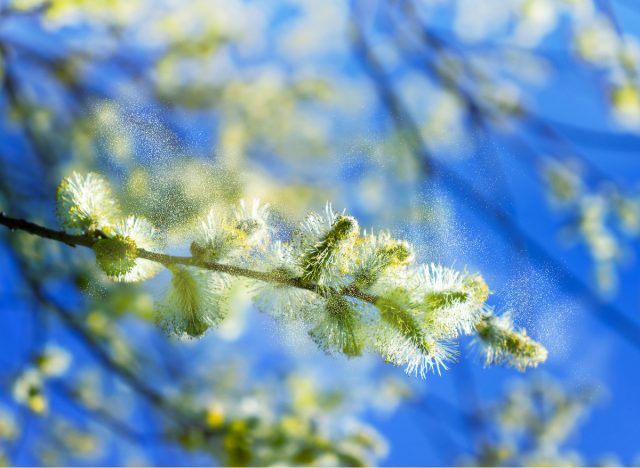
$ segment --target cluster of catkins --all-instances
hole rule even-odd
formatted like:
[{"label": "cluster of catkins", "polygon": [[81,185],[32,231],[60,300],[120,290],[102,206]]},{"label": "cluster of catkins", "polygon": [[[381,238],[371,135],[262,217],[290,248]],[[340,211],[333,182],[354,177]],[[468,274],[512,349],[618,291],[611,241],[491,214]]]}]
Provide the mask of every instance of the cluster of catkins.
[{"label": "cluster of catkins", "polygon": [[[538,364],[546,359],[547,352],[543,346],[529,338],[524,330],[515,330],[509,315],[496,316],[485,303],[489,295],[488,287],[480,275],[457,271],[440,265],[415,263],[413,249],[408,242],[394,239],[388,232],[362,233],[355,218],[334,212],[329,204],[323,213],[310,213],[285,242],[268,222],[269,208],[255,200],[249,205],[241,201],[237,208],[228,210],[212,209],[193,231],[190,265],[162,261],[172,274],[171,287],[157,309],[157,321],[168,333],[197,338],[224,319],[228,311],[224,304],[235,276],[245,271],[261,272],[260,280],[250,279],[253,298],[258,309],[283,321],[301,322],[307,327],[309,336],[326,352],[358,357],[363,351],[377,352],[388,362],[405,368],[407,373],[425,376],[428,371],[444,368],[456,355],[455,340],[462,335],[475,335],[484,352],[487,363],[509,364],[521,370]],[[93,245],[98,265],[112,280],[129,282],[146,280],[156,274],[163,265],[140,257],[141,250],[155,252],[162,249],[157,232],[147,220],[133,216],[122,217],[107,182],[97,174],[80,175],[75,173],[62,181],[57,193],[58,216],[66,232],[95,237]],[[230,265],[238,268],[224,273],[214,265]]]}]

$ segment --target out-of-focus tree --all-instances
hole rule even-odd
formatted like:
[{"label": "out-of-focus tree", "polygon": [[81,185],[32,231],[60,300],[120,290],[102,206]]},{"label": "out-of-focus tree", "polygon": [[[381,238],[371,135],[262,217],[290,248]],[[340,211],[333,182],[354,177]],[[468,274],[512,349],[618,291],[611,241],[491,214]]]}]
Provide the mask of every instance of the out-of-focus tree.
[{"label": "out-of-focus tree", "polygon": [[[576,435],[580,426],[588,416],[589,411],[598,398],[597,392],[592,388],[571,391],[564,388],[547,377],[539,377],[526,381],[515,381],[501,401],[486,406],[482,412],[482,419],[487,428],[477,439],[476,455],[462,459],[464,465],[485,466],[578,466],[593,463],[583,458],[578,452],[567,447],[570,439]],[[607,466],[616,465],[620,462],[602,457],[601,461]]]}]

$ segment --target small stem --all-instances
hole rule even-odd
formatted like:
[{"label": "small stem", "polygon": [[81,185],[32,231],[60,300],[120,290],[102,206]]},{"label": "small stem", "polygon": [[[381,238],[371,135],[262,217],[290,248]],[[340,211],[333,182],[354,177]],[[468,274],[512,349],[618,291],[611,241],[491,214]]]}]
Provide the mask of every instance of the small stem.
[{"label": "small stem", "polygon": [[[137,249],[136,257],[160,263],[166,266],[175,265],[186,265],[239,277],[243,277],[276,284],[280,284],[310,291],[323,296],[331,292],[355,298],[374,305],[378,300],[377,296],[365,293],[352,286],[346,287],[338,291],[306,282],[299,278],[286,278],[266,272],[257,271],[237,266],[198,260],[192,257],[168,255],[162,253],[152,252],[142,249]],[[89,235],[73,235],[60,231],[53,230],[21,219],[12,218],[0,211],[0,224],[5,226],[12,230],[20,230],[40,237],[57,241],[73,247],[80,246],[91,248],[97,239]]]},{"label": "small stem", "polygon": [[87,235],[74,235],[68,234],[63,231],[58,231],[49,229],[25,220],[8,217],[4,212],[0,212],[0,224],[4,225],[11,230],[21,230],[37,236],[61,242],[73,247],[78,245],[88,247],[92,247],[95,239]]}]

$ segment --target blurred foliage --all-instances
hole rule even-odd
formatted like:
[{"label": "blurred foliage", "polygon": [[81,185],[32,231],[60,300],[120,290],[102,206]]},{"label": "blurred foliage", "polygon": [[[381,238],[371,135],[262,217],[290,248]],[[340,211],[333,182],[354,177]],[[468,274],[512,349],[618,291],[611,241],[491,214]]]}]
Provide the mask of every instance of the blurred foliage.
[{"label": "blurred foliage", "polygon": [[[593,405],[602,396],[593,388],[585,388],[574,390],[565,389],[549,377],[537,377],[528,381],[512,382],[511,387],[501,400],[483,409],[484,423],[488,426],[477,439],[476,455],[462,459],[464,465],[481,466],[576,466],[593,465],[592,461],[586,460],[576,451],[568,448],[571,438],[575,437],[580,425],[584,423]],[[602,458],[605,467],[620,464],[614,460]]]},{"label": "blurred foliage", "polygon": [[636,191],[624,193],[613,183],[607,180],[603,181],[599,187],[593,188],[586,187],[581,178],[582,170],[579,161],[557,162],[546,163],[543,174],[547,184],[550,201],[564,216],[566,224],[561,233],[563,238],[570,242],[580,241],[584,243],[595,266],[597,284],[602,291],[611,294],[617,290],[617,267],[628,262],[633,249],[633,242],[637,240],[640,233],[640,196]]}]

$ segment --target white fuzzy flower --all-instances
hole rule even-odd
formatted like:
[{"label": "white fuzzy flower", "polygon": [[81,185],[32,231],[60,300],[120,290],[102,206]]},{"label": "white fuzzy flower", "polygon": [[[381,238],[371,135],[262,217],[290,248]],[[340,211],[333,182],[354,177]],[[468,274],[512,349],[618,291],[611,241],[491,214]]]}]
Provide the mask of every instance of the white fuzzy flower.
[{"label": "white fuzzy flower", "polygon": [[58,187],[56,195],[57,205],[56,209],[58,218],[65,230],[70,233],[81,234],[90,230],[99,229],[107,230],[115,221],[119,213],[119,208],[114,198],[109,183],[102,177],[94,173],[88,173],[85,177],[75,172],[71,176],[64,178]]},{"label": "white fuzzy flower", "polygon": [[254,199],[250,207],[242,199],[238,207],[230,212],[219,208],[212,208],[205,219],[200,221],[191,249],[193,255],[202,260],[216,262],[223,260],[227,261],[231,260],[246,264],[249,260],[252,249],[262,250],[270,239],[270,229],[267,223],[269,212],[269,205],[260,203],[258,199]]},{"label": "white fuzzy flower", "polygon": [[386,323],[381,322],[377,328],[374,337],[374,346],[386,361],[398,366],[404,366],[407,374],[418,376],[424,379],[429,372],[441,372],[441,368],[447,370],[446,362],[452,359],[455,355],[455,350],[447,343],[425,338],[420,342],[413,338],[405,335],[399,330]]},{"label": "white fuzzy flower", "polygon": [[414,270],[414,274],[409,289],[414,290],[417,295],[432,293],[455,291],[464,291],[464,275],[458,271],[438,264],[431,263],[421,265]]},{"label": "white fuzzy flower", "polygon": [[299,229],[294,233],[292,241],[298,258],[298,262],[303,270],[302,279],[305,281],[318,284],[319,286],[340,287],[346,284],[349,261],[353,254],[353,244],[360,230],[357,221],[353,218],[344,214],[338,214],[334,212],[330,204],[326,204],[324,214],[310,213],[301,224]]},{"label": "white fuzzy flower", "polygon": [[338,215],[332,208],[332,204],[326,203],[324,213],[318,213],[312,212],[308,214],[302,222],[299,230],[294,233],[295,241],[303,245],[312,244],[316,242],[325,235],[332,227]]},{"label": "white fuzzy flower", "polygon": [[268,247],[265,251],[261,253],[260,258],[261,263],[266,271],[279,271],[291,278],[302,276],[302,268],[297,264],[294,247],[289,243],[278,240],[268,246]]},{"label": "white fuzzy flower", "polygon": [[[321,299],[313,292],[283,284],[259,281],[254,284],[253,300],[259,310],[278,319],[287,320],[308,320],[311,308]],[[293,249],[289,244],[277,241],[267,247],[260,257],[260,263],[264,266],[265,270],[283,279],[294,278],[301,276],[302,272],[295,259]]]},{"label": "white fuzzy flower", "polygon": [[227,312],[223,305],[230,283],[228,275],[187,267],[180,267],[174,266],[169,268],[173,274],[171,286],[163,302],[158,308],[157,322],[166,332],[182,337],[197,337],[203,335],[209,327],[217,325],[225,318]]},{"label": "white fuzzy flower", "polygon": [[223,210],[216,208],[212,208],[207,215],[205,219],[200,221],[196,231],[194,240],[191,247],[192,254],[200,259],[208,261],[219,261],[220,259],[232,257],[238,253],[239,247],[238,243],[234,241],[229,231],[229,223],[227,214]]},{"label": "white fuzzy flower", "polygon": [[389,233],[383,231],[378,234],[366,233],[356,241],[353,251],[353,262],[350,273],[353,279],[353,283],[359,290],[367,290],[375,285],[384,274],[396,279],[399,270],[413,262],[414,258],[413,250],[407,242],[393,239]]},{"label": "white fuzzy flower", "polygon": [[357,304],[339,295],[331,295],[323,301],[318,303],[311,314],[316,317],[315,324],[308,334],[322,350],[329,354],[340,353],[350,357],[361,355],[363,343],[363,329],[359,311],[356,309]]},{"label": "white fuzzy flower", "polygon": [[408,290],[416,306],[423,314],[422,323],[429,334],[441,338],[453,338],[461,333],[470,334],[483,311],[484,303],[488,295],[488,290],[485,283],[479,275],[469,275],[434,263],[427,265],[421,265],[414,270],[409,282]]},{"label": "white fuzzy flower", "polygon": [[[118,222],[113,228],[114,233],[123,237],[128,238],[134,241],[137,248],[150,251],[154,251],[159,247],[158,234],[154,226],[145,218],[133,216],[130,216]],[[123,282],[137,282],[146,280],[156,275],[163,266],[159,263],[144,259],[136,258],[133,266],[128,272],[111,277],[116,281]]]},{"label": "white fuzzy flower", "polygon": [[41,354],[37,357],[36,362],[39,371],[46,376],[55,377],[63,375],[69,367],[71,360],[70,354],[64,349],[55,345],[48,345]]},{"label": "white fuzzy flower", "polygon": [[270,237],[270,231],[268,223],[269,211],[269,204],[261,204],[260,199],[254,198],[250,207],[246,204],[244,199],[240,200],[239,207],[235,209],[234,213],[235,223],[235,228],[246,234],[247,242],[253,247],[261,247],[269,241]]},{"label": "white fuzzy flower", "polygon": [[500,316],[496,316],[487,311],[476,325],[477,334],[477,341],[481,346],[485,355],[485,364],[505,364],[522,371],[529,367],[535,367],[546,360],[548,354],[546,348],[529,337],[524,329],[515,330],[510,312],[505,313]]}]

